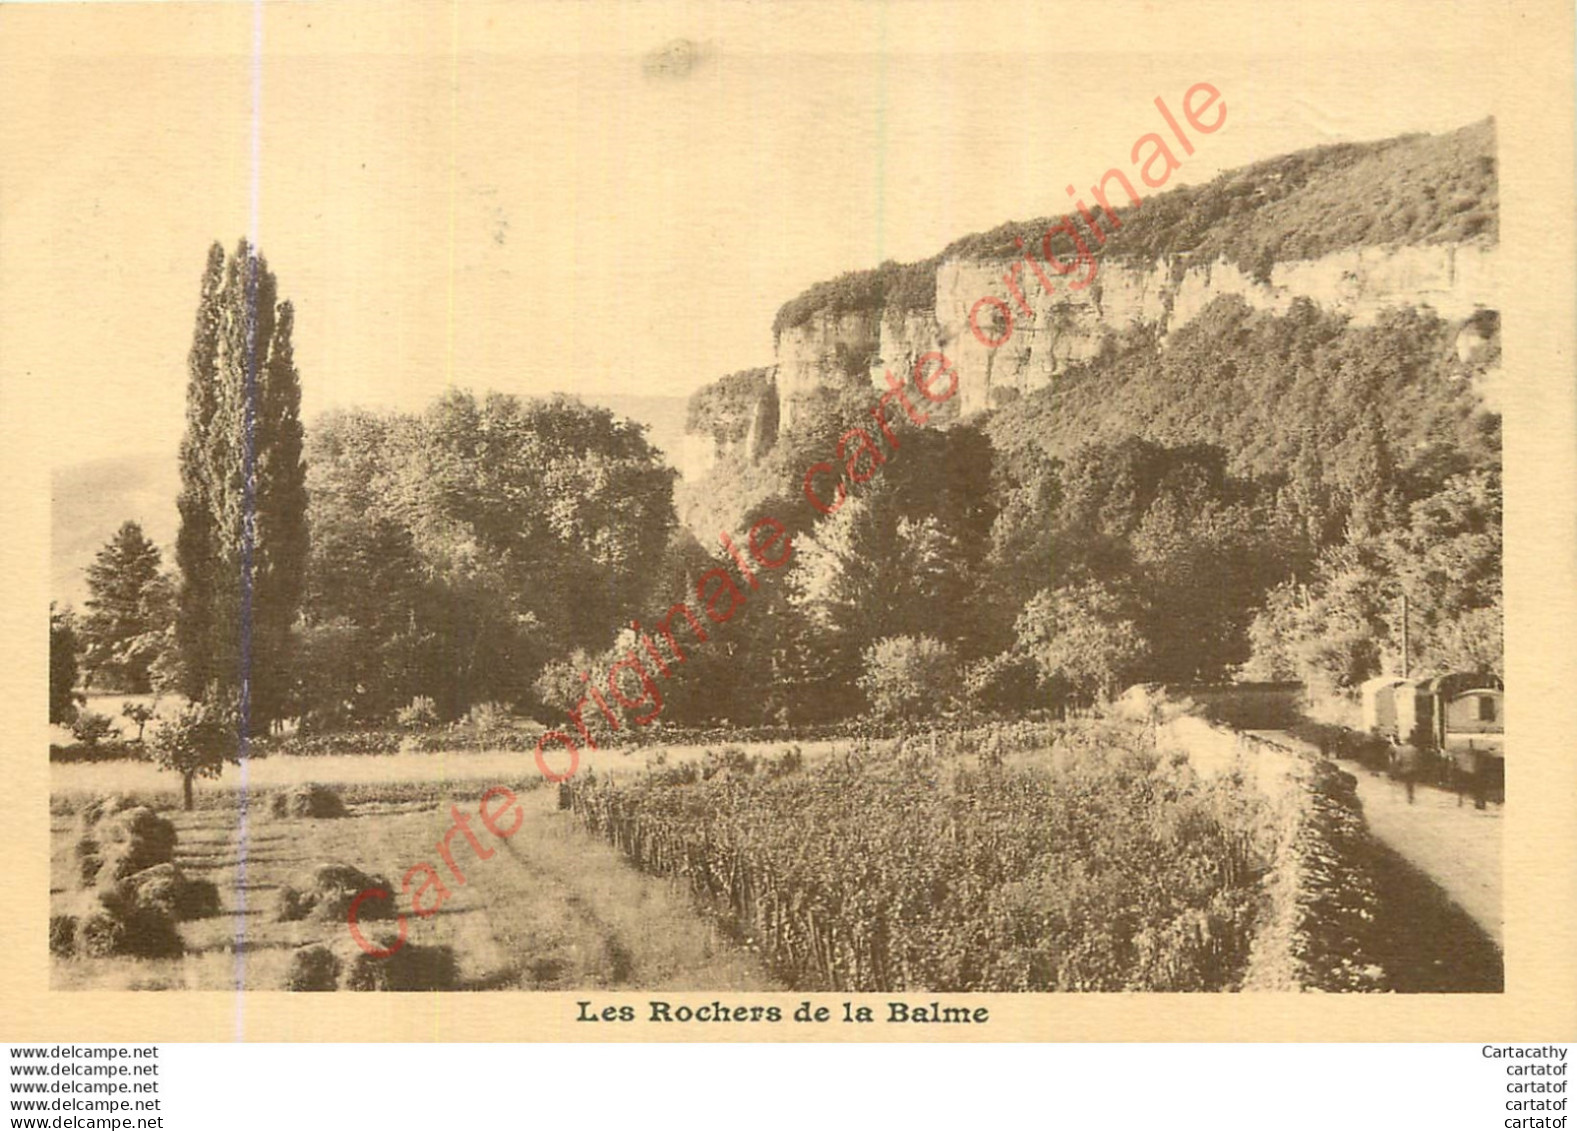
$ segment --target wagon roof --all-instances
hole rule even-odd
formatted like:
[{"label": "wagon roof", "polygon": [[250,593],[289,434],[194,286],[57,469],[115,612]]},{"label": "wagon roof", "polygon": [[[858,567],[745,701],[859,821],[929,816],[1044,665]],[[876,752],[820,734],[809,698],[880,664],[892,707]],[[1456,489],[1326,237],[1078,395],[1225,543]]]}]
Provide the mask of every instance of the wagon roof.
[{"label": "wagon roof", "polygon": [[1421,685],[1424,689],[1450,697],[1469,691],[1503,690],[1503,681],[1498,677],[1490,673],[1452,673],[1435,677]]}]

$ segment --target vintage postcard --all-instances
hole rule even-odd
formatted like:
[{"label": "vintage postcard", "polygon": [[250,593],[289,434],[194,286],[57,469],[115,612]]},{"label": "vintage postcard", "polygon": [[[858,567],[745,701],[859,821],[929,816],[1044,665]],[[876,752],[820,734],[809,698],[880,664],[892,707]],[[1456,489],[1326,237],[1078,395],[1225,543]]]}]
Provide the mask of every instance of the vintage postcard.
[{"label": "vintage postcard", "polygon": [[7,1039],[148,1040],[1568,1040],[1577,1024],[1572,676],[1574,504],[1572,15],[1559,4],[496,4],[0,5],[0,403],[3,407],[5,812]]}]

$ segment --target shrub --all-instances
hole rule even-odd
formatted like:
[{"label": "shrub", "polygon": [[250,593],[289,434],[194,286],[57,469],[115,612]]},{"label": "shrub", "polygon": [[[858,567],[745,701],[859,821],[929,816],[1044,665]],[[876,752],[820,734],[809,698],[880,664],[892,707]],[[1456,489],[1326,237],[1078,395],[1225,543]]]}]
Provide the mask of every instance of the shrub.
[{"label": "shrub", "polygon": [[533,684],[533,692],[541,703],[556,712],[573,710],[586,694],[586,684],[579,678],[581,673],[591,670],[596,662],[593,657],[583,650],[577,650],[569,659],[552,661],[543,666]]},{"label": "shrub", "polygon": [[768,780],[774,780],[800,771],[804,764],[803,754],[799,745],[781,751],[776,757],[765,757],[760,762],[760,768]]},{"label": "shrub", "polygon": [[865,650],[864,671],[859,680],[875,713],[888,719],[934,716],[950,704],[953,694],[956,666],[951,648],[932,637],[886,637]]},{"label": "shrub", "polygon": [[702,780],[710,780],[721,775],[724,780],[731,778],[752,776],[756,768],[756,760],[740,747],[731,745],[716,753],[709,749],[703,752],[700,768]]},{"label": "shrub", "polygon": [[285,976],[283,988],[288,991],[301,992],[335,991],[342,966],[341,961],[328,946],[321,944],[310,944],[296,949],[291,955]]},{"label": "shrub", "polygon": [[78,712],[70,727],[73,737],[79,742],[90,747],[95,746],[115,730],[113,721],[106,715],[84,709]]},{"label": "shrub", "polygon": [[480,733],[508,729],[512,718],[512,712],[503,704],[493,701],[473,705],[467,715],[468,724]]},{"label": "shrub", "polygon": [[396,725],[408,728],[417,728],[434,726],[440,722],[434,698],[427,696],[415,696],[409,705],[396,709]]},{"label": "shrub", "polygon": [[277,818],[292,817],[326,819],[339,818],[347,815],[347,811],[338,793],[330,787],[315,783],[304,783],[273,794],[270,798],[270,813]]},{"label": "shrub", "polygon": [[99,762],[133,760],[145,760],[146,752],[143,746],[133,742],[110,740],[89,745],[75,742],[65,745],[51,743],[49,749],[49,759],[51,763]]}]

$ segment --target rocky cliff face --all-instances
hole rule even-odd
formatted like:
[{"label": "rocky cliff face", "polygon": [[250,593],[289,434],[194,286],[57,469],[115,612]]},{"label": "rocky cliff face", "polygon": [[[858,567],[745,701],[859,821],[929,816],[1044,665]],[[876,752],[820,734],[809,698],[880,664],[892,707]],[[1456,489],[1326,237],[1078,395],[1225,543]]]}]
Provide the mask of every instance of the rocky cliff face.
[{"label": "rocky cliff face", "polygon": [[[1140,267],[1104,262],[1089,287],[1072,292],[1058,279],[1056,292],[1048,295],[1027,271],[1019,283],[1032,313],[1023,315],[1002,279],[1010,262],[945,261],[937,268],[935,308],[927,312],[877,310],[822,316],[783,332],[777,344],[776,387],[783,426],[792,423],[796,400],[818,388],[845,385],[864,371],[874,389],[885,389],[884,369],[904,374],[924,352],[941,349],[958,368],[960,412],[970,414],[1045,386],[1067,364],[1096,357],[1108,340],[1144,327],[1164,336],[1189,322],[1216,298],[1234,294],[1255,308],[1282,313],[1300,296],[1365,325],[1386,308],[1428,305],[1444,319],[1466,321],[1496,307],[1497,244],[1470,243],[1350,248],[1318,259],[1275,263],[1266,282],[1223,260],[1192,265],[1179,261]],[[969,311],[984,295],[1002,299],[1015,316],[1010,337],[996,349],[987,348],[969,328]],[[991,334],[988,308],[982,311],[981,329]]]}]

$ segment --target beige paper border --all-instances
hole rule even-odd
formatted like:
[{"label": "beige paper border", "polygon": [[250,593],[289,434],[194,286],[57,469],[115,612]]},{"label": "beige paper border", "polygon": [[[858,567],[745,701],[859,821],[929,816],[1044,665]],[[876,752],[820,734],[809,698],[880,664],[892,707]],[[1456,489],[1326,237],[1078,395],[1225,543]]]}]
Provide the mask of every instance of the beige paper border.
[{"label": "beige paper border", "polygon": [[[51,992],[45,939],[48,882],[45,735],[41,723],[47,672],[48,449],[84,438],[41,435],[31,423],[48,393],[47,375],[18,369],[5,344],[21,318],[55,318],[67,333],[75,313],[42,309],[18,282],[47,250],[39,232],[17,231],[0,208],[0,683],[1,844],[7,905],[0,922],[0,1040],[714,1040],[946,1040],[1571,1041],[1577,1038],[1577,717],[1573,704],[1577,523],[1574,367],[1573,24],[1570,6],[1559,2],[1448,4],[1249,3],[1009,6],[892,4],[880,30],[889,49],[993,50],[1035,39],[1115,52],[1212,52],[1242,58],[1306,45],[1311,54],[1348,49],[1373,56],[1376,66],[1406,67],[1415,52],[1463,50],[1496,77],[1500,164],[1505,412],[1508,680],[1514,700],[1505,817],[1506,992],[1482,996],[1158,995],[982,995],[968,1000],[990,1007],[992,1022],[984,1027],[797,1025],[586,1026],[573,1022],[575,998],[643,1004],[647,994],[337,995]],[[49,192],[48,60],[110,32],[126,53],[246,53],[251,41],[252,5],[0,6],[0,203]],[[294,43],[300,51],[445,54],[455,34],[464,50],[645,50],[658,26],[678,15],[704,28],[727,23],[741,35],[760,8],[656,5],[588,16],[574,8],[546,5],[491,7],[393,3],[312,6],[313,32]],[[805,5],[778,23],[772,43],[850,52],[874,47],[877,22],[871,6]],[[270,4],[266,16],[274,44],[302,12]],[[722,995],[728,1003],[777,1001],[789,1010],[807,995]],[[705,1003],[713,994],[660,994],[672,1002]],[[1453,75],[1419,72],[1417,84],[1450,83]],[[812,995],[834,1007],[848,995]]]}]

